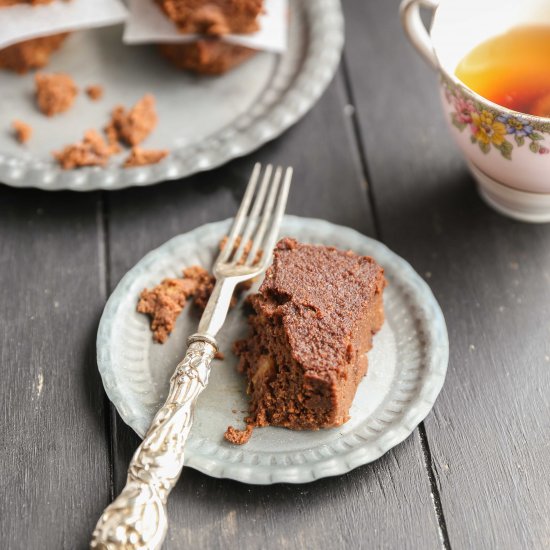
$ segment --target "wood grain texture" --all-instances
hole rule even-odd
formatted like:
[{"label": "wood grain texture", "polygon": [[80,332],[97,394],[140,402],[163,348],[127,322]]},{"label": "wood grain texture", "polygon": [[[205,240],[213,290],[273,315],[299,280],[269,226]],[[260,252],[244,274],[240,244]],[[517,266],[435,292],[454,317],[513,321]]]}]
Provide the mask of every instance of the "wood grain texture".
[{"label": "wood grain texture", "polygon": [[370,175],[370,183],[383,240],[426,277],[441,304],[447,320],[451,345],[450,371],[443,392],[425,426],[451,547],[455,548],[490,549],[550,548],[550,341],[550,226],[521,224],[499,216],[483,204],[450,137],[441,113],[435,76],[407,43],[399,26],[398,0],[382,1],[346,0],[347,42],[346,61]]},{"label": "wood grain texture", "polygon": [[3,186],[0,190],[0,302],[2,306],[2,329],[0,333],[0,369],[1,373],[0,424],[2,474],[0,481],[0,546],[5,549],[22,550],[38,548],[70,550],[87,547],[88,538],[97,516],[108,500],[110,479],[107,439],[105,435],[104,397],[95,359],[95,337],[99,315],[106,296],[102,290],[97,223],[97,196],[9,189]]},{"label": "wood grain texture", "polygon": [[[284,485],[256,487],[225,480],[213,479],[187,468],[169,501],[170,527],[166,548],[173,549],[192,546],[197,548],[282,549],[339,548],[440,548],[439,534],[418,437],[417,433],[403,444],[374,464],[359,468],[347,475],[300,486]],[[229,217],[236,211],[253,163],[258,160],[293,165],[296,171],[288,208],[289,213],[325,219],[352,227],[372,236],[374,227],[352,129],[346,109],[347,99],[340,74],[320,102],[304,120],[278,140],[264,147],[249,157],[235,161],[221,169],[157,187],[118,192],[109,195],[108,222],[112,285],[147,252],[172,237],[204,223]],[[117,417],[114,438],[116,444],[115,473],[117,490],[122,488],[129,459],[140,440]]]}]

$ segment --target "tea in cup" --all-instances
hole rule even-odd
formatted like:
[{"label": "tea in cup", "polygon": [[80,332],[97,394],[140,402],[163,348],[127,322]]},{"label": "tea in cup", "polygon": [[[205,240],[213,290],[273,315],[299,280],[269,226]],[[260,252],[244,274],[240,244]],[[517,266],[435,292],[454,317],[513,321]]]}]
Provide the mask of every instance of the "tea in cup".
[{"label": "tea in cup", "polygon": [[[413,44],[439,73],[441,97],[446,118],[452,133],[466,159],[483,198],[498,211],[519,220],[533,222],[550,222],[550,2],[546,0],[440,0],[404,0],[401,5],[401,16],[406,33]],[[429,34],[421,20],[419,10],[421,5],[434,12]]]}]

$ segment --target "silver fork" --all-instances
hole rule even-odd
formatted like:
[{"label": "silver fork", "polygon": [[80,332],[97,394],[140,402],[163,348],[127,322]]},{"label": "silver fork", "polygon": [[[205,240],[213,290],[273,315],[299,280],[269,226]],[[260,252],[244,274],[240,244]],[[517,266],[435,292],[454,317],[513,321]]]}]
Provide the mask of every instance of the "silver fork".
[{"label": "silver fork", "polygon": [[[184,446],[192,426],[194,409],[197,398],[207,385],[211,362],[218,348],[215,338],[226,318],[233,293],[237,284],[260,275],[269,265],[285,208],[292,176],[292,168],[278,168],[274,171],[271,165],[267,166],[261,178],[261,166],[258,162],[254,167],[249,183],[225,245],[214,264],[215,286],[200,321],[197,333],[189,337],[186,355],[171,377],[168,398],[156,415],[143,441],[134,454],[129,466],[126,485],[118,497],[105,509],[94,530],[90,548],[102,550],[154,550],[160,548],[166,535],[168,523],[166,505],[169,494],[179,478],[183,466]],[[245,248],[250,241],[251,247],[247,254]],[[259,250],[262,255],[257,259]]]}]

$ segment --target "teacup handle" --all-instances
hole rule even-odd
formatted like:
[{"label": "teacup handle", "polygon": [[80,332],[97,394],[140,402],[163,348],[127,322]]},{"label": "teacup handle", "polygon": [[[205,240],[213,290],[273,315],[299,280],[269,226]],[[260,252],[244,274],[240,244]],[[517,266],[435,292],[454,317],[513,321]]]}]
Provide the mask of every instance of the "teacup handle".
[{"label": "teacup handle", "polygon": [[403,0],[400,6],[400,11],[401,21],[405,31],[410,41],[424,58],[436,69],[438,68],[438,62],[433,47],[430,36],[420,17],[420,7],[424,7],[433,11],[439,6],[439,0]]}]

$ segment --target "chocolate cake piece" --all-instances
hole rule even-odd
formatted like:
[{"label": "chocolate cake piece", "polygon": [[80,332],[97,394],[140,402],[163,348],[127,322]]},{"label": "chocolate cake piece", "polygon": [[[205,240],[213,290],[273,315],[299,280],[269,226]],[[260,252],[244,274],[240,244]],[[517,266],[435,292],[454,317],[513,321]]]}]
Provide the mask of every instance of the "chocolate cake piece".
[{"label": "chocolate cake piece", "polygon": [[69,35],[69,33],[61,33],[52,35],[30,39],[25,41],[14,44],[0,50],[0,69],[7,69],[20,74],[23,74],[32,69],[41,68],[47,65],[51,54],[60,48],[64,41]]},{"label": "chocolate cake piece", "polygon": [[203,39],[192,42],[186,43],[175,43],[159,44],[158,48],[162,55],[178,68],[205,75],[221,75],[234,68],[250,58],[255,54],[256,50],[244,46],[228,43],[215,39]]},{"label": "chocolate cake piece", "polygon": [[259,28],[258,17],[263,9],[264,0],[155,0],[165,13],[177,26],[180,31],[184,33],[202,34],[218,36],[230,33],[240,34],[256,32]]},{"label": "chocolate cake piece", "polygon": [[253,312],[249,318],[251,333],[248,339],[236,343],[235,350],[240,357],[239,369],[248,377],[248,392],[251,398],[249,423],[257,426],[274,425],[297,430],[327,428],[341,425],[349,419],[349,410],[359,383],[367,370],[367,352],[372,346],[372,337],[381,328],[384,319],[382,295],[385,284],[383,270],[373,259],[330,247],[301,244],[287,237],[279,242],[274,252],[274,259],[257,294],[252,295],[249,299]]},{"label": "chocolate cake piece", "polygon": [[53,2],[55,0],[0,0],[0,8],[5,7],[6,7],[18,4],[29,4],[35,6],[35,5],[48,4]]},{"label": "chocolate cake piece", "polygon": [[[31,69],[41,68],[47,65],[51,53],[59,49],[69,33],[62,33],[48,36],[38,37],[17,43],[0,50],[0,69],[7,69],[21,74],[25,73]],[[25,4],[35,6],[49,4],[55,0],[0,0],[0,9],[20,4]]]}]

